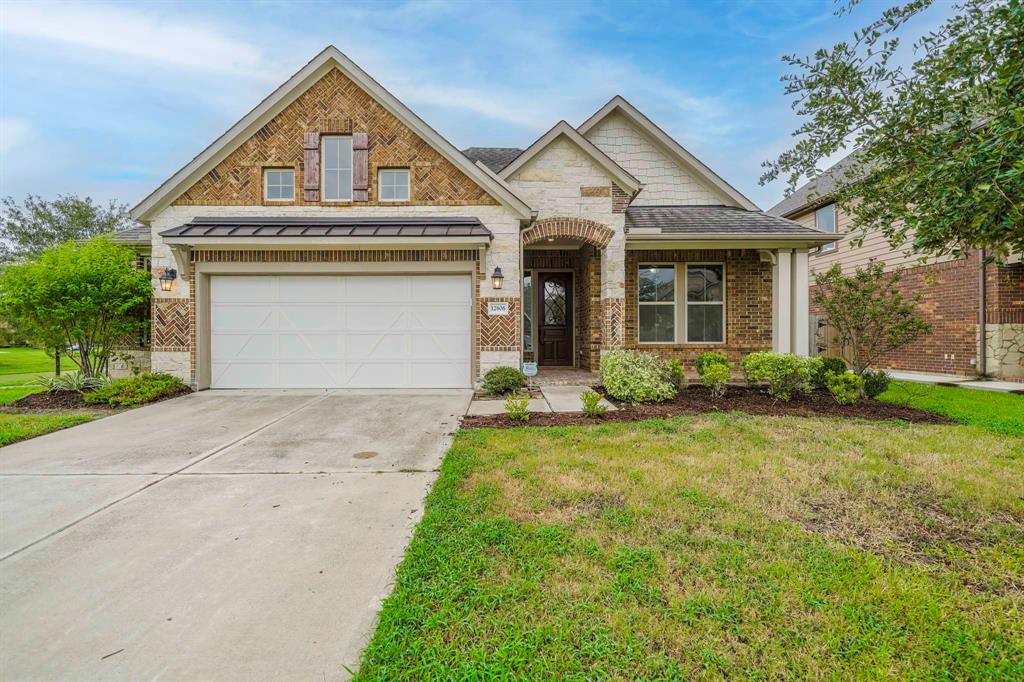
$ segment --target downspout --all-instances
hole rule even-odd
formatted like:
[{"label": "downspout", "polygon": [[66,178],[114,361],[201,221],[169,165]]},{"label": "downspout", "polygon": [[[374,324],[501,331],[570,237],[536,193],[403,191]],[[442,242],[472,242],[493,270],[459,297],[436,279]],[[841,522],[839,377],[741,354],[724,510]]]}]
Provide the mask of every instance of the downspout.
[{"label": "downspout", "polygon": [[979,349],[978,360],[976,367],[979,376],[983,377],[987,374],[986,363],[987,350],[986,329],[986,263],[985,263],[986,251],[982,247],[979,251],[979,265],[978,298],[979,302],[978,311],[978,345]]}]

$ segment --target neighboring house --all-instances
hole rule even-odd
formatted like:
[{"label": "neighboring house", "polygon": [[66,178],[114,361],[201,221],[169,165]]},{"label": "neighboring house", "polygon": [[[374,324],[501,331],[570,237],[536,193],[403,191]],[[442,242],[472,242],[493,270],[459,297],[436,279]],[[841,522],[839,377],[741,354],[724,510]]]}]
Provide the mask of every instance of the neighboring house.
[{"label": "neighboring house", "polygon": [[690,361],[703,351],[718,349],[735,361],[750,351],[770,349],[807,353],[807,251],[835,239],[817,229],[767,215],[624,100],[616,96],[578,128],[561,121],[527,149],[473,148],[460,152],[334,47],[330,46],[132,210],[135,218],[150,228],[152,271],[158,284],[153,307],[151,366],[180,376],[196,388],[291,387],[469,387],[491,367],[535,360],[539,365],[596,369],[603,350],[640,347]]},{"label": "neighboring house", "polygon": [[[915,343],[888,355],[883,364],[885,368],[969,376],[978,374],[1008,380],[1024,380],[1024,266],[1018,253],[1004,265],[982,264],[979,252],[963,258],[942,257],[928,259],[923,263],[920,255],[903,248],[893,248],[882,233],[868,233],[859,247],[851,241],[861,233],[853,228],[850,216],[836,207],[829,197],[837,183],[852,165],[848,155],[813,182],[806,184],[767,212],[841,236],[840,240],[817,249],[810,258],[812,296],[814,291],[813,275],[839,264],[845,272],[851,272],[873,260],[882,263],[887,271],[902,269],[901,292],[907,296],[921,294],[919,310],[932,327],[932,333]],[[811,353],[842,354],[833,338],[826,319],[811,303]],[[985,345],[985,355],[979,353],[983,337]]]}]

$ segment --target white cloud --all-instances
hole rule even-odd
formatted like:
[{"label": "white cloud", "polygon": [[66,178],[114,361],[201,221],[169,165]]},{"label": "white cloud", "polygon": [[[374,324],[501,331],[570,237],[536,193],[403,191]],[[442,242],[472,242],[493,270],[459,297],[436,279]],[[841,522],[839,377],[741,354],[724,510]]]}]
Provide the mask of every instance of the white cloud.
[{"label": "white cloud", "polygon": [[0,118],[0,155],[6,155],[14,148],[21,145],[30,140],[33,135],[33,127],[29,121],[24,119],[12,117]]},{"label": "white cloud", "polygon": [[167,20],[156,14],[97,4],[65,5],[14,3],[4,3],[0,19],[0,34],[66,44],[173,66],[202,70],[224,72],[264,79],[269,77],[261,69],[262,53],[254,46],[231,38],[199,22],[191,23],[179,19]]}]

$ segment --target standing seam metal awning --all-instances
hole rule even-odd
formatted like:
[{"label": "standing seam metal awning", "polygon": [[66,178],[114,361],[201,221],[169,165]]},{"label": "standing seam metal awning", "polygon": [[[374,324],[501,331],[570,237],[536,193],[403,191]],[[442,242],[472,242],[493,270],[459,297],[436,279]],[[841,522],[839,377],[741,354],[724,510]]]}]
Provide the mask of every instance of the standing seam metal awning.
[{"label": "standing seam metal awning", "polygon": [[250,238],[357,237],[410,238],[479,237],[493,239],[493,234],[476,217],[373,218],[330,218],[218,217],[197,217],[188,223],[161,232],[160,237],[179,238],[228,238],[239,237]]}]

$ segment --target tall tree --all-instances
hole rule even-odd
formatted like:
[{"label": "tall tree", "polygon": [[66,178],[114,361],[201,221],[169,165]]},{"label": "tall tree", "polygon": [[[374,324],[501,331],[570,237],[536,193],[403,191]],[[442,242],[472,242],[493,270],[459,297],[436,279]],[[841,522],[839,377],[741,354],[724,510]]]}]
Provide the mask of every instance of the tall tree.
[{"label": "tall tree", "polygon": [[0,261],[6,262],[17,261],[38,256],[48,248],[65,242],[84,239],[129,228],[135,225],[127,205],[111,201],[105,206],[94,203],[90,197],[80,198],[73,195],[59,195],[55,201],[47,201],[37,196],[29,194],[20,206],[10,195],[0,201]]},{"label": "tall tree", "polygon": [[[963,0],[954,6],[955,15],[915,42],[911,66],[900,66],[900,33],[909,20],[928,10],[936,0],[914,0],[884,11],[880,18],[854,34],[853,39],[804,57],[793,55],[782,58],[793,70],[783,77],[787,94],[795,96],[794,108],[804,121],[793,134],[798,140],[775,160],[764,163],[763,184],[785,176],[791,192],[802,176],[814,181],[821,173],[816,166],[822,159],[848,148],[856,150],[841,172],[831,173],[832,198],[850,215],[861,236],[879,230],[895,246],[909,245],[925,255],[960,254],[983,246],[996,258],[1024,251],[1024,0]],[[849,0],[836,14],[851,12],[860,0]]]}]

